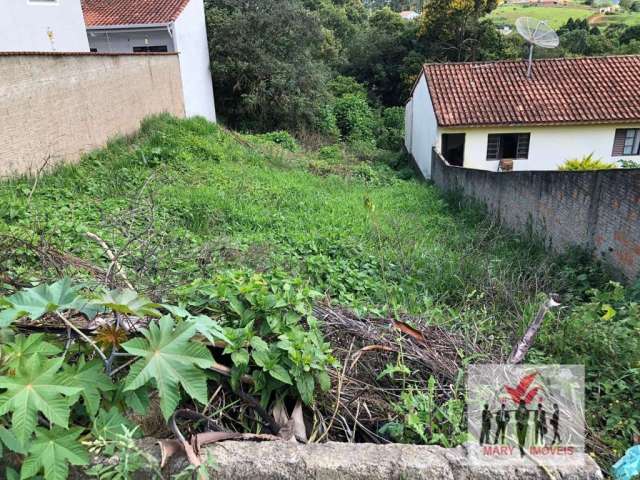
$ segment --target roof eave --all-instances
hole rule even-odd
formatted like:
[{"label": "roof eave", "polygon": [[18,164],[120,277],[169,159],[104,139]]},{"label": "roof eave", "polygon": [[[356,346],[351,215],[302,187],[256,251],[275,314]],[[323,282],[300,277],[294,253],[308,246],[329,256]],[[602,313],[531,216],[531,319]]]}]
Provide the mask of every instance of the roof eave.
[{"label": "roof eave", "polygon": [[174,22],[173,20],[169,22],[159,23],[133,24],[106,25],[86,25],[86,30],[110,30],[121,29],[144,28],[165,28],[171,26]]},{"label": "roof eave", "polygon": [[631,125],[640,124],[640,118],[635,119],[621,119],[603,120],[581,121],[546,122],[517,123],[513,123],[461,124],[452,124],[444,125],[440,122],[438,122],[438,128],[445,129],[469,129],[492,128],[510,128],[545,127],[570,126],[593,125]]}]

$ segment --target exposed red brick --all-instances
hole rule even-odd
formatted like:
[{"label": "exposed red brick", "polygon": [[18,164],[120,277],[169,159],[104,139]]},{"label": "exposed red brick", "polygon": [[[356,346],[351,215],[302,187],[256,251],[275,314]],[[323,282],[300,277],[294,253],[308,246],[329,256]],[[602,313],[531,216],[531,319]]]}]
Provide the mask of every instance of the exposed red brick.
[{"label": "exposed red brick", "polygon": [[175,21],[190,0],[82,0],[82,8],[84,15],[85,23],[88,27],[97,26],[160,24]]},{"label": "exposed red brick", "polygon": [[462,126],[472,126],[629,123],[640,121],[640,55],[629,55],[570,59],[543,59],[534,61],[531,78],[526,77],[527,61],[515,61],[429,64],[423,66],[439,125],[447,127]]}]

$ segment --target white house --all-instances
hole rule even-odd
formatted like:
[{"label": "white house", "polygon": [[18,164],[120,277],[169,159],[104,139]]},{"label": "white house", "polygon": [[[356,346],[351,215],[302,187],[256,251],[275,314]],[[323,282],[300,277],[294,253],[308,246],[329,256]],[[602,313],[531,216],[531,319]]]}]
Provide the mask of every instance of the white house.
[{"label": "white house", "polygon": [[80,0],[2,0],[0,8],[0,52],[88,52],[89,48]]},{"label": "white house", "polygon": [[414,21],[420,18],[420,14],[414,11],[409,10],[411,11],[403,11],[399,12],[399,15],[405,20],[410,21]]},{"label": "white house", "polygon": [[86,25],[89,44],[92,52],[109,53],[154,52],[178,52],[180,63],[186,116],[200,115],[212,121],[216,119],[206,27],[203,0],[82,0],[82,8]]},{"label": "white house", "polygon": [[438,152],[452,165],[494,171],[511,167],[515,170],[555,170],[567,160],[593,154],[595,158],[611,162],[623,159],[640,161],[640,55],[570,59],[546,59],[534,61],[531,78],[527,77],[527,61],[511,61],[434,64],[424,65],[406,106],[405,119],[405,144],[425,177],[430,179],[432,150]]}]

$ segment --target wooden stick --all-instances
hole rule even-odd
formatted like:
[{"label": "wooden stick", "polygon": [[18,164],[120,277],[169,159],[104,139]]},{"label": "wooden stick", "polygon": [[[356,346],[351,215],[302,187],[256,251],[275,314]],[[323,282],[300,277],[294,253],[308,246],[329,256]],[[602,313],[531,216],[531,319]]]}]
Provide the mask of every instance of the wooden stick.
[{"label": "wooden stick", "polygon": [[540,328],[546,314],[552,309],[560,306],[561,304],[556,301],[553,294],[543,303],[524,335],[515,347],[509,358],[508,363],[513,364],[518,364],[522,362],[531,347]]},{"label": "wooden stick", "polygon": [[72,330],[78,335],[85,341],[90,344],[102,359],[107,366],[108,360],[106,356],[94,341],[92,340],[86,335],[78,328],[61,314],[56,312],[56,316],[61,320],[62,320],[65,325]]},{"label": "wooden stick", "polygon": [[132,290],[135,290],[132,285],[129,281],[124,269],[117,259],[116,255],[112,251],[109,247],[104,240],[97,235],[90,232],[86,232],[85,235],[88,238],[98,243],[103,249],[105,253],[109,259],[116,268],[116,272],[124,282],[127,287]]}]

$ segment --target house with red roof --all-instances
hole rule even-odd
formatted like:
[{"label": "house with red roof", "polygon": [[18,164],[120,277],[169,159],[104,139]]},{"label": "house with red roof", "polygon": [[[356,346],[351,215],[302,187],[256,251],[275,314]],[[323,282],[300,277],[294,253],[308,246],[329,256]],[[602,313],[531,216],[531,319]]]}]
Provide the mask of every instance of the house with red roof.
[{"label": "house with red roof", "polygon": [[590,154],[605,161],[614,162],[624,159],[640,161],[640,55],[582,58],[542,59],[533,61],[531,75],[527,77],[527,61],[513,61],[428,64],[423,66],[406,106],[405,115],[405,144],[424,176],[430,179],[432,154],[441,155],[449,164],[469,168],[493,171],[510,170],[555,170],[569,159],[580,158]]},{"label": "house with red roof", "polygon": [[176,52],[179,56],[186,116],[202,116],[212,121],[216,119],[212,82],[209,64],[210,62],[203,0],[81,0],[82,7],[90,51],[102,53],[127,53]]}]

